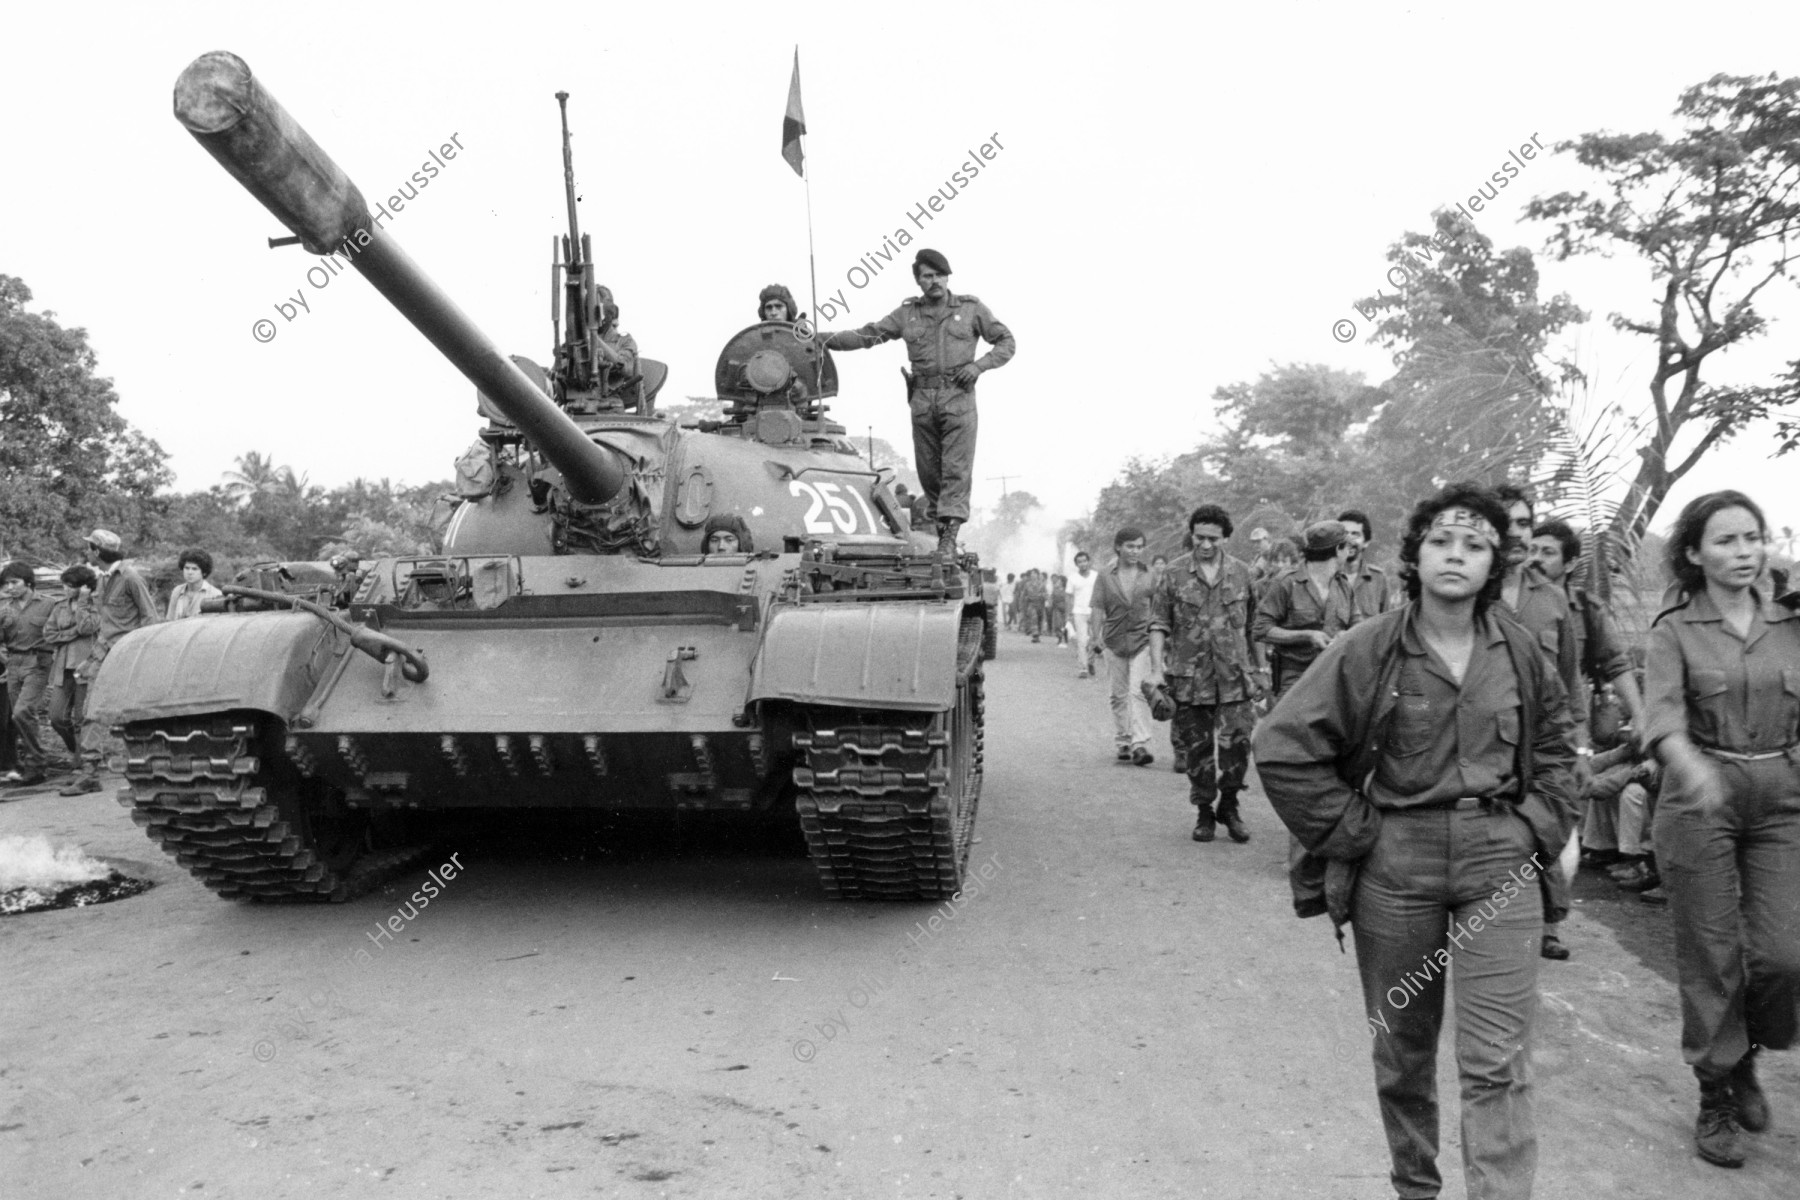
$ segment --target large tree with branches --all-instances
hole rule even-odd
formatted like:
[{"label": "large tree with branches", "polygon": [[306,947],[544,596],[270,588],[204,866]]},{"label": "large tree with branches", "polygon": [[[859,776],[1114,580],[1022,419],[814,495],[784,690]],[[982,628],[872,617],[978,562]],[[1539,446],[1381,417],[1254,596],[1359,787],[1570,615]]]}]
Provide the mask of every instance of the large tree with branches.
[{"label": "large tree with branches", "polygon": [[30,312],[31,292],[21,279],[0,273],[0,544],[2,552],[42,562],[59,561],[77,548],[84,532],[104,524],[134,543],[142,539],[147,501],[171,479],[163,450],[120,416],[111,380],[96,375],[97,359],[82,328],[64,328],[51,312]]},{"label": "large tree with branches", "polygon": [[[1800,400],[1800,360],[1777,380],[1755,386],[1706,383],[1701,372],[1712,356],[1766,332],[1766,321],[1756,304],[1772,283],[1795,280],[1791,270],[1800,254],[1800,78],[1717,76],[1684,92],[1674,113],[1684,126],[1679,135],[1590,133],[1556,146],[1604,178],[1600,193],[1564,192],[1530,201],[1525,215],[1555,225],[1547,247],[1561,260],[1628,247],[1648,261],[1659,292],[1654,310],[1636,315],[1612,314],[1613,326],[1654,340],[1657,360],[1649,386],[1654,418],[1629,490],[1617,511],[1613,528],[1630,539],[1643,533],[1671,488],[1712,449],[1759,419],[1793,413]],[[1800,431],[1791,417],[1782,425],[1782,451],[1800,444]]]}]

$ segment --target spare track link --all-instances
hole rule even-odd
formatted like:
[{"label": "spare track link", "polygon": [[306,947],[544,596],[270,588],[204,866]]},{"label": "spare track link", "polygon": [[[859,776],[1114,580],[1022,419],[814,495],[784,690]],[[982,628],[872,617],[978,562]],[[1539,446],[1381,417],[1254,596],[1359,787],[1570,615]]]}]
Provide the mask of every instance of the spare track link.
[{"label": "spare track link", "polygon": [[[880,724],[836,724],[851,713],[828,709],[815,711],[812,731],[794,736],[807,764],[796,769],[796,805],[809,852],[828,897],[899,900],[946,899],[957,893],[972,839],[982,769],[984,705],[980,654],[982,623],[978,617],[964,621],[959,634],[957,707],[944,714],[893,712]],[[969,743],[960,806],[957,802],[953,733],[965,709],[971,726],[962,733]]]},{"label": "spare track link", "polygon": [[279,900],[342,901],[367,890],[422,856],[427,847],[364,853],[336,869],[319,860],[303,829],[270,792],[260,756],[255,752],[258,729],[253,719],[206,717],[131,724],[124,729],[127,786],[118,793],[118,801],[161,847],[201,882],[222,897]]}]

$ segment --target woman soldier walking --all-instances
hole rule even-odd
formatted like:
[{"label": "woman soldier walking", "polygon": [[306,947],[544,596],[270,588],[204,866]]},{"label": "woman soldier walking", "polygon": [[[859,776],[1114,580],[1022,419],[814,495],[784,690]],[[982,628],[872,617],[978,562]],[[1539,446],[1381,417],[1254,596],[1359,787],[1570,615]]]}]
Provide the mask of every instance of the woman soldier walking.
[{"label": "woman soldier walking", "polygon": [[1759,1048],[1788,1049],[1796,1036],[1796,1004],[1800,997],[1800,612],[1800,595],[1773,603],[1754,586],[1766,564],[1767,527],[1758,505],[1737,491],[1721,491],[1699,497],[1683,508],[1667,545],[1668,564],[1684,597],[1654,621],[1648,651],[1644,741],[1667,767],[1653,829],[1658,861],[1674,927],[1683,1015],[1682,1051],[1701,1085],[1695,1145],[1700,1156],[1717,1165],[1736,1168],[1744,1162],[1739,1132],[1766,1130],[1771,1117],[1753,1065]]},{"label": "woman soldier walking", "polygon": [[1526,1072],[1534,1014],[1543,902],[1537,875],[1565,846],[1573,824],[1571,723],[1564,688],[1530,634],[1490,612],[1504,583],[1506,508],[1484,486],[1454,483],[1413,510],[1401,547],[1402,573],[1411,603],[1362,622],[1332,642],[1259,726],[1252,741],[1259,773],[1275,810],[1301,845],[1290,870],[1299,916],[1329,912],[1337,926],[1351,919],[1373,1052],[1378,1101],[1390,1149],[1393,1185],[1404,1200],[1438,1196],[1440,1187],[1435,1059],[1451,962],[1467,1195],[1473,1200],[1513,1200],[1530,1196],[1538,1149]]}]

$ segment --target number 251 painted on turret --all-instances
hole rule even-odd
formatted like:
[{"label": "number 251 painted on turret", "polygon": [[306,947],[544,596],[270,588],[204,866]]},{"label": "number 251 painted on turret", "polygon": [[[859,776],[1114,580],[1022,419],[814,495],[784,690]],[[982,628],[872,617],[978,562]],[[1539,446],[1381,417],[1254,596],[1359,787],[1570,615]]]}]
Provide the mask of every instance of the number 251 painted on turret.
[{"label": "number 251 painted on turret", "polygon": [[796,479],[788,482],[789,495],[807,500],[809,504],[804,520],[805,531],[810,534],[873,535],[882,531],[868,502],[854,485],[829,481],[813,482]]}]

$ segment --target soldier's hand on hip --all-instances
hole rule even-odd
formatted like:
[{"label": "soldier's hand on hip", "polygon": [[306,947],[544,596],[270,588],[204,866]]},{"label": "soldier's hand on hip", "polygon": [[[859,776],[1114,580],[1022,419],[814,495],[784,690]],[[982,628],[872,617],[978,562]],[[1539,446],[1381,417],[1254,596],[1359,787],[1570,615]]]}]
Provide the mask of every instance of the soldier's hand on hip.
[{"label": "soldier's hand on hip", "polygon": [[971,362],[958,368],[954,374],[955,381],[962,387],[973,387],[982,370]]}]

